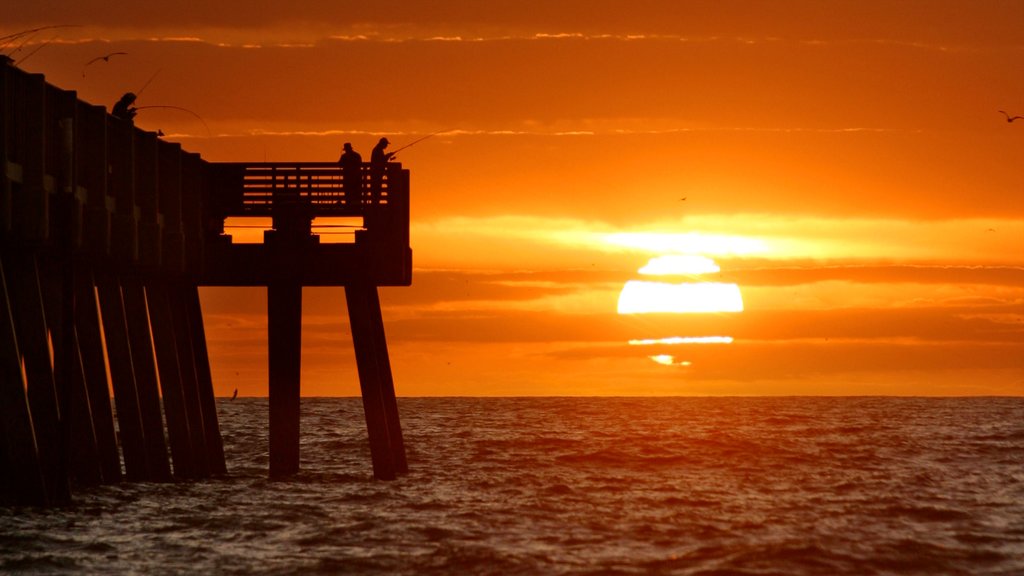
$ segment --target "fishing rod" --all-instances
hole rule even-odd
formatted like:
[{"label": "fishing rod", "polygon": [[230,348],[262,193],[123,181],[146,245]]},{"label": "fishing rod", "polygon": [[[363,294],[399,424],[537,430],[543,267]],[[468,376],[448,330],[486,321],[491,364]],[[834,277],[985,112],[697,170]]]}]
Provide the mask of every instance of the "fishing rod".
[{"label": "fishing rod", "polygon": [[453,130],[443,130],[425,136],[418,139],[398,149],[391,152],[390,153],[392,156],[405,149],[412,147],[412,146],[432,137],[440,134],[452,131]]},{"label": "fishing rod", "polygon": [[212,137],[212,133],[204,119],[196,113],[186,108],[169,105],[148,105],[146,106],[136,107],[135,110],[151,109],[158,108],[179,110],[190,114],[199,120],[205,127],[209,137]]},{"label": "fishing rod", "polygon": [[155,78],[163,69],[158,69],[145,83],[140,89],[135,92],[136,97],[140,96],[141,94]]},{"label": "fishing rod", "polygon": [[35,34],[41,31],[60,28],[75,27],[82,27],[82,25],[72,24],[54,25],[44,26],[2,36],[0,36],[0,49],[6,50],[12,42],[16,41],[25,36],[29,37],[16,47],[16,48],[9,56],[19,51],[31,38]]},{"label": "fishing rod", "polygon": [[22,64],[26,60],[47,46],[55,40],[51,39],[36,47],[36,48],[20,59],[14,63],[17,67]]}]

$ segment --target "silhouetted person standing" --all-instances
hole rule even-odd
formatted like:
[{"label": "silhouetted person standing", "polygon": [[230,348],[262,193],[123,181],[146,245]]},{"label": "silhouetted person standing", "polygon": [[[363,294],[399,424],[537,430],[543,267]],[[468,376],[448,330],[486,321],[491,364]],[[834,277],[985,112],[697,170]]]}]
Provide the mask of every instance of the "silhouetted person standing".
[{"label": "silhouetted person standing", "polygon": [[339,158],[339,162],[342,172],[345,204],[351,206],[361,203],[362,189],[362,177],[361,173],[362,159],[361,155],[353,149],[351,143],[346,142],[343,147],[343,152]]},{"label": "silhouetted person standing", "polygon": [[386,137],[382,137],[372,151],[370,164],[371,194],[371,201],[374,205],[380,203],[382,188],[382,183],[386,168],[387,163],[395,153],[385,152],[385,148],[388,146],[389,142]]},{"label": "silhouetted person standing", "polygon": [[133,105],[136,100],[136,95],[131,92],[126,92],[113,107],[111,114],[116,117],[132,122],[136,114],[137,110]]}]

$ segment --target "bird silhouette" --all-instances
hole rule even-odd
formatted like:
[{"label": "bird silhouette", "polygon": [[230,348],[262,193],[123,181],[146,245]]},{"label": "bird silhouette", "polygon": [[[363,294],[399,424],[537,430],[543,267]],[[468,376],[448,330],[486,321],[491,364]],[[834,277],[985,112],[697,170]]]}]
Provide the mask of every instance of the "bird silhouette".
[{"label": "bird silhouette", "polygon": [[96,62],[101,60],[105,62],[109,62],[110,58],[117,55],[126,55],[129,53],[121,51],[112,52],[105,55],[96,57],[88,61],[83,67],[82,75],[85,76],[85,69],[92,64]]},{"label": "bird silhouette", "polygon": [[1002,110],[998,111],[1003,114],[1005,116],[1008,123],[1012,123],[1014,121],[1018,119],[1024,119],[1024,116],[1022,116],[1016,115],[1011,117],[1008,113]]},{"label": "bird silhouette", "polygon": [[85,66],[89,66],[91,64],[100,60],[107,62],[109,62],[109,60],[112,56],[121,55],[126,55],[129,53],[121,51],[117,51],[119,52],[114,52],[101,56],[92,59],[85,64]]}]

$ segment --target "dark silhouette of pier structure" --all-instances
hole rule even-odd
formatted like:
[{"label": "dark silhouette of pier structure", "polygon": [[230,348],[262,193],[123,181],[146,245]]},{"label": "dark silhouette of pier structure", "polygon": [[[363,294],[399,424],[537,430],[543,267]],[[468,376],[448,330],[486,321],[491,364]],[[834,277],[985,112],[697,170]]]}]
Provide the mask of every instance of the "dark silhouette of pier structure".
[{"label": "dark silhouette of pier structure", "polygon": [[[299,429],[301,300],[302,286],[344,286],[347,301],[375,478],[388,480],[408,470],[378,296],[378,287],[411,285],[411,251],[409,247],[409,173],[397,163],[389,163],[378,202],[370,203],[369,165],[363,165],[356,194],[346,195],[338,163],[212,163],[165,140],[45,82],[43,75],[26,73],[7,62],[0,62],[0,480],[0,502],[42,504],[67,502],[73,487],[108,483],[202,478],[226,473],[198,289],[202,286],[266,286],[268,303],[270,476],[287,477],[299,470]],[[261,244],[235,244],[225,230],[225,219],[269,218],[272,223]],[[310,225],[318,217],[345,217],[355,222],[351,242],[321,243]]]}]

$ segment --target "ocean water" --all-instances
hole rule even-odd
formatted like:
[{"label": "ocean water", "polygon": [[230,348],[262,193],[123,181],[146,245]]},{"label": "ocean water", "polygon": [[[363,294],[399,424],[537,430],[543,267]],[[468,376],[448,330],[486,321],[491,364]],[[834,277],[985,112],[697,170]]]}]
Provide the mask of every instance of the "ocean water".
[{"label": "ocean water", "polygon": [[267,399],[242,399],[218,402],[230,477],[177,484],[124,484],[77,492],[73,506],[50,510],[0,508],[0,573],[200,574],[1024,574],[1024,399],[762,398],[647,398],[399,399],[411,472],[393,483],[373,481],[361,404],[358,399],[304,399],[302,406],[302,472],[291,481],[267,480]]}]

